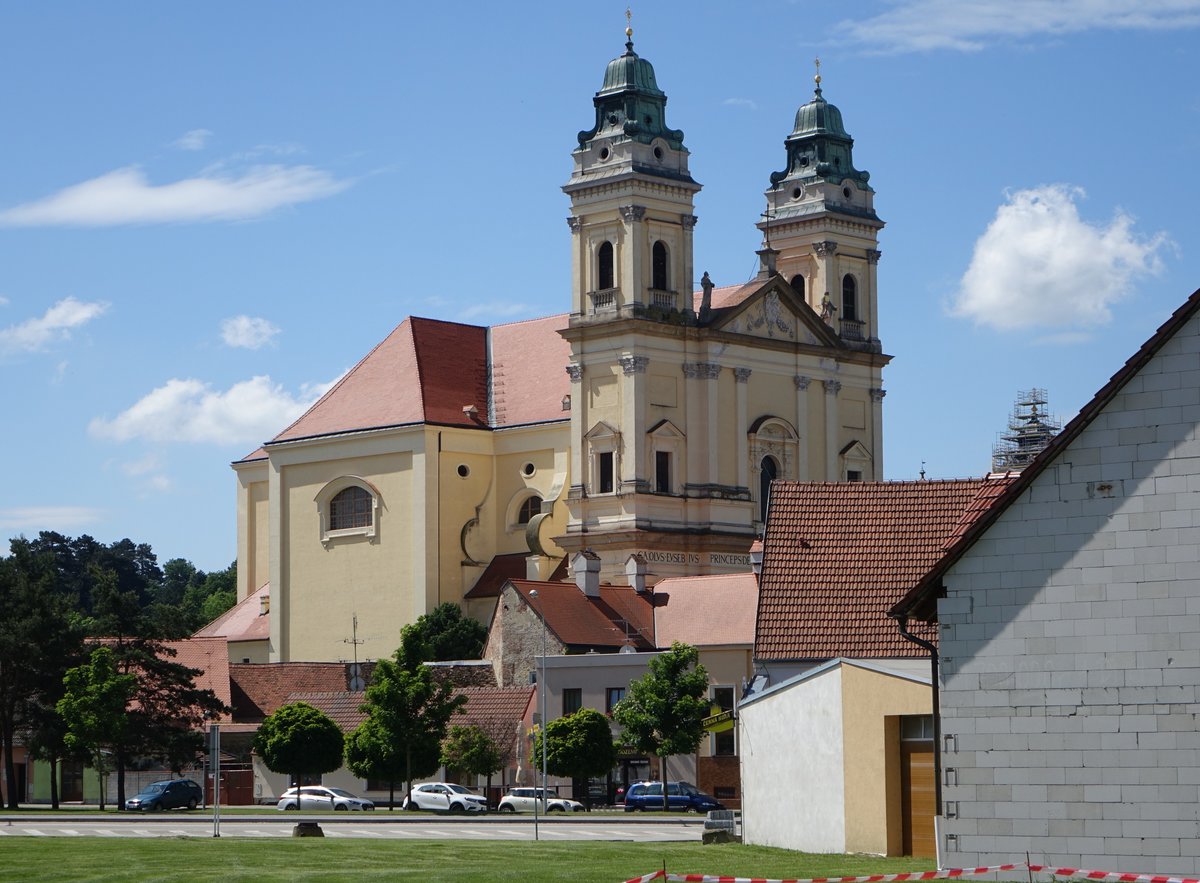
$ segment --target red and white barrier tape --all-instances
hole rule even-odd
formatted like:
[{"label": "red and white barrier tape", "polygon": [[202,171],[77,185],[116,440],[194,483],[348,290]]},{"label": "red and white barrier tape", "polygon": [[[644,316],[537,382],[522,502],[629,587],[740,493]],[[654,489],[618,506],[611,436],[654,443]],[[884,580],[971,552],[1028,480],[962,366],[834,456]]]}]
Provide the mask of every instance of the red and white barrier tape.
[{"label": "red and white barrier tape", "polygon": [[1068,868],[1055,868],[1039,865],[1028,865],[1030,871],[1047,873],[1051,875],[1091,880],[1116,881],[1116,883],[1200,883],[1200,879],[1179,876],[1139,874]]},{"label": "red and white barrier tape", "polygon": [[[830,877],[777,879],[690,874],[671,874],[661,870],[629,880],[624,883],[649,883],[656,880],[664,880],[670,883],[891,883],[895,881],[916,881],[954,878],[1013,870],[1024,870],[1027,866],[1023,863],[987,867],[875,875],[851,877]],[[1165,879],[1156,879],[1151,883],[1164,883]],[[1184,881],[1184,883],[1200,883],[1200,881]],[[1140,879],[1135,883],[1146,883]]]}]

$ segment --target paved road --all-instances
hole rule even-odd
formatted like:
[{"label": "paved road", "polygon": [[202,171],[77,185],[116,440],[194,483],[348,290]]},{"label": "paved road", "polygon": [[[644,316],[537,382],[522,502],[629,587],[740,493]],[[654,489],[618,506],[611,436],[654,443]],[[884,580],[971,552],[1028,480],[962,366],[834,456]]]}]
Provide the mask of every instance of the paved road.
[{"label": "paved road", "polygon": [[[221,837],[266,838],[289,838],[297,820],[319,822],[326,837],[384,840],[453,839],[533,841],[534,831],[532,817],[433,818],[400,816],[401,820],[387,819],[384,813],[329,816],[226,816],[220,822]],[[12,816],[0,817],[0,838],[21,837],[74,837],[131,838],[182,837],[212,838],[213,829],[212,817],[193,814],[184,816],[124,816],[101,819],[83,817],[67,818]],[[616,817],[591,820],[543,821],[539,826],[540,839],[550,841],[584,840],[654,842],[700,840],[702,828],[701,820],[662,819],[648,820]]]}]

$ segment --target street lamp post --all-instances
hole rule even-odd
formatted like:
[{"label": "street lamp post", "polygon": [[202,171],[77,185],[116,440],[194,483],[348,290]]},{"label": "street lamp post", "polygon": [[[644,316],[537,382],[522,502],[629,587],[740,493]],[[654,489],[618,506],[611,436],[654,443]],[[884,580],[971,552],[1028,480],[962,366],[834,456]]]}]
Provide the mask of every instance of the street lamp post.
[{"label": "street lamp post", "polygon": [[[546,672],[547,628],[543,610],[538,610],[542,626],[542,648],[540,672],[538,676],[539,699],[541,722],[541,785],[540,798],[548,807],[548,795],[546,789],[546,772],[547,768],[546,757],[547,728],[546,707],[546,697],[547,689],[545,680]],[[538,797],[534,798],[535,841],[539,837],[538,825]],[[530,592],[530,599],[539,599],[539,592],[533,588]]]}]

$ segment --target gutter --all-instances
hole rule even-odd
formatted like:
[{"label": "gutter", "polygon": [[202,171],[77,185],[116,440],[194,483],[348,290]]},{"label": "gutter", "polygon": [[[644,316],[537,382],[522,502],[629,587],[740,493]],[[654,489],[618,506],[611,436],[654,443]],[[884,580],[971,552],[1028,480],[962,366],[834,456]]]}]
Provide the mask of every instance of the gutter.
[{"label": "gutter", "polygon": [[942,748],[939,691],[939,657],[937,648],[934,644],[915,635],[908,631],[908,617],[904,615],[895,617],[900,633],[904,638],[928,651],[930,655],[931,671],[933,733],[935,745],[934,756],[935,790],[935,817],[942,816],[942,775],[941,752]]}]

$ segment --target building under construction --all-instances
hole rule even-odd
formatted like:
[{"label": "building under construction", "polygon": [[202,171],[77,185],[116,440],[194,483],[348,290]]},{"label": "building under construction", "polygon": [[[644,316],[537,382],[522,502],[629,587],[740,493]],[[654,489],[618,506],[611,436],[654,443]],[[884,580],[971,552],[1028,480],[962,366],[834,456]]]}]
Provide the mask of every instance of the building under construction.
[{"label": "building under construction", "polygon": [[1007,430],[1001,434],[993,448],[992,457],[992,472],[1019,472],[1037,456],[1061,430],[1061,422],[1050,416],[1047,409],[1047,395],[1045,389],[1034,389],[1020,392],[1008,422]]}]

